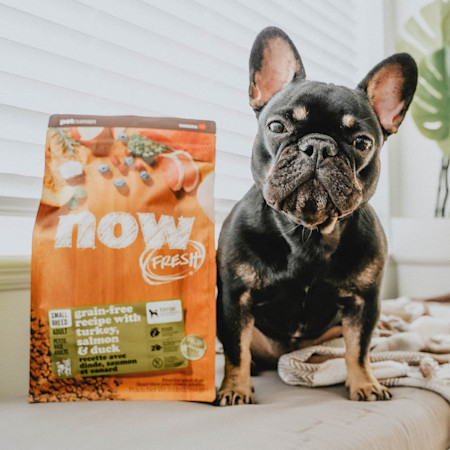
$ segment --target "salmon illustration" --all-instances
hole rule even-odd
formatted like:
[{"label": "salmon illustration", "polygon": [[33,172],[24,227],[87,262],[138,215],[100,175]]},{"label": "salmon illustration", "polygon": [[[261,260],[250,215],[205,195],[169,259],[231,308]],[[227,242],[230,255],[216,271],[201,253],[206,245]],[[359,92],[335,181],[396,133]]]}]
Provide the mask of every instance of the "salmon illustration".
[{"label": "salmon illustration", "polygon": [[174,152],[174,155],[179,159],[182,164],[184,171],[184,178],[182,186],[186,192],[190,192],[195,189],[198,185],[200,180],[200,175],[198,167],[195,163],[191,155],[185,151],[179,150]]},{"label": "salmon illustration", "polygon": [[179,159],[172,153],[160,154],[158,160],[158,164],[162,171],[164,179],[169,187],[174,191],[179,191],[183,186],[184,179],[185,175],[185,171],[183,165]]}]

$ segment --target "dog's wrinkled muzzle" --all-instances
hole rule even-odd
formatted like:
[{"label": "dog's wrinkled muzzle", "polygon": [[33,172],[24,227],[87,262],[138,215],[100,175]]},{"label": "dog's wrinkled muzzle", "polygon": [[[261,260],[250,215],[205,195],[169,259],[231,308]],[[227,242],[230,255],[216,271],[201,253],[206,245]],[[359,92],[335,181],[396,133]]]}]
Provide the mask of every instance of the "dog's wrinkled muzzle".
[{"label": "dog's wrinkled muzzle", "polygon": [[316,228],[321,225],[335,222],[335,218],[345,215],[352,211],[360,204],[361,194],[352,166],[347,157],[334,139],[328,135],[316,133],[311,133],[303,137],[295,144],[285,148],[267,176],[263,191],[264,198],[270,207],[287,215],[293,222],[301,224],[309,228]]},{"label": "dog's wrinkled muzzle", "polygon": [[299,141],[298,146],[299,150],[316,162],[316,168],[323,161],[328,158],[334,157],[338,154],[339,150],[338,146],[336,142],[332,137],[322,134],[313,133],[305,136]]}]

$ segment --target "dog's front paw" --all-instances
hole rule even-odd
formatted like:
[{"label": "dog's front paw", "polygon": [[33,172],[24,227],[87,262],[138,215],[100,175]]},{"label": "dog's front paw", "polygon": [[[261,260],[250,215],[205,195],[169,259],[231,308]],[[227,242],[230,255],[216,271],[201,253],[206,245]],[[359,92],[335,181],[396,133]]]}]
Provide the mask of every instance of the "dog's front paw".
[{"label": "dog's front paw", "polygon": [[350,399],[356,401],[367,401],[386,400],[390,400],[392,396],[388,389],[377,381],[372,382],[356,383],[346,383],[349,389],[350,395]]},{"label": "dog's front paw", "polygon": [[219,391],[217,397],[215,401],[215,405],[220,406],[242,405],[245,404],[255,404],[254,398],[251,392],[245,389],[223,389]]}]

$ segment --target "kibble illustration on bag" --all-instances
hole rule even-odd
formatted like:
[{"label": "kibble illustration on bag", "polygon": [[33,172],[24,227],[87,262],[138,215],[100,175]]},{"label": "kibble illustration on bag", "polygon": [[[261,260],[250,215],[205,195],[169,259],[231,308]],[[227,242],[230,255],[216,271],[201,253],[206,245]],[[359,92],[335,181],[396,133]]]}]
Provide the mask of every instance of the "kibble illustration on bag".
[{"label": "kibble illustration on bag", "polygon": [[79,116],[55,115],[50,118],[45,150],[45,170],[42,196],[33,235],[31,298],[30,402],[101,400],[142,400],[153,399],[211,401],[215,398],[214,370],[215,350],[215,256],[213,195],[215,151],[215,122],[169,118],[151,118],[128,116]]}]

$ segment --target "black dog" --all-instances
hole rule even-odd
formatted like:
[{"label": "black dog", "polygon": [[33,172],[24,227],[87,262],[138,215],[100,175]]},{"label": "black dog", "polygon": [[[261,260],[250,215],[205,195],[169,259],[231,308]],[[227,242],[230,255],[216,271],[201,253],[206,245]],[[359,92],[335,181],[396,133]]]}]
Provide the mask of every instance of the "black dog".
[{"label": "black dog", "polygon": [[368,348],[371,335],[379,314],[379,292],[386,252],[386,242],[382,228],[368,201],[374,193],[380,170],[379,152],[386,138],[397,131],[412,99],[417,81],[417,66],[408,54],[396,54],[377,65],[354,90],[339,86],[306,80],[300,56],[288,36],[278,28],[267,28],[257,36],[250,57],[250,103],[257,115],[259,126],[252,154],[252,169],[255,185],[234,208],[225,222],[219,239],[218,262],[218,331],[226,356],[225,377],[217,397],[218,405],[254,403],[250,373],[252,360],[274,366],[281,354],[316,343],[342,331],[346,345],[347,384],[352,400],[390,399],[390,392],[375,379],[370,369]]}]

